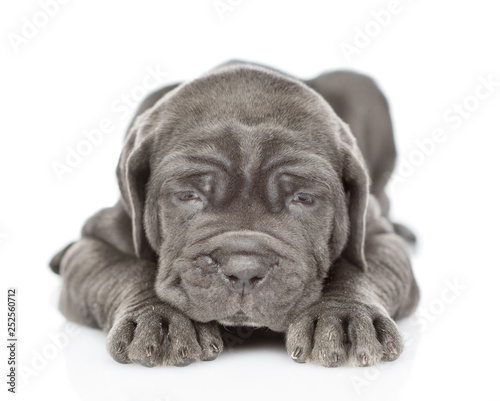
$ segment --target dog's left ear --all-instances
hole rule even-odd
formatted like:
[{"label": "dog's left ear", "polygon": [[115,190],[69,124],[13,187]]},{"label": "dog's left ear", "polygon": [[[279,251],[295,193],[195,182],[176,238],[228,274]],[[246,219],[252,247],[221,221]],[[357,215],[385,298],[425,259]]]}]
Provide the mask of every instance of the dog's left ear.
[{"label": "dog's left ear", "polygon": [[344,187],[348,201],[348,210],[350,225],[349,238],[342,254],[347,260],[365,270],[367,267],[364,250],[365,243],[366,217],[369,195],[369,176],[364,161],[363,157],[357,145],[356,140],[345,122],[339,121],[341,126],[340,132],[341,142],[341,149],[343,161],[342,166],[342,176]]}]

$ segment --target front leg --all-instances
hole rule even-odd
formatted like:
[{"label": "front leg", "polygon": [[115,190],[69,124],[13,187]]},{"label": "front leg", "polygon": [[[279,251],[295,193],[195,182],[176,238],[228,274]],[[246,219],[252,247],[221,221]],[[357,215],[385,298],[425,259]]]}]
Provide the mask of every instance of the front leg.
[{"label": "front leg", "polygon": [[146,260],[140,260],[94,238],[83,238],[68,249],[62,260],[61,273],[64,281],[60,301],[60,309],[67,318],[82,324],[103,329],[108,332],[107,349],[111,356],[120,363],[137,363],[147,366],[171,365],[184,366],[196,360],[213,360],[223,348],[218,326],[215,322],[206,324],[194,322],[173,307],[160,300],[155,293],[154,284],[156,273],[156,264]]},{"label": "front leg", "polygon": [[297,317],[290,326],[287,332],[287,351],[296,362],[314,362],[330,367],[345,365],[370,366],[380,361],[391,361],[397,359],[403,350],[403,339],[394,320],[411,314],[418,303],[419,291],[413,276],[404,241],[393,232],[392,226],[384,217],[372,216],[367,226],[367,237],[365,248],[368,268],[365,272],[344,260],[338,261],[332,268],[325,285],[322,299]]}]

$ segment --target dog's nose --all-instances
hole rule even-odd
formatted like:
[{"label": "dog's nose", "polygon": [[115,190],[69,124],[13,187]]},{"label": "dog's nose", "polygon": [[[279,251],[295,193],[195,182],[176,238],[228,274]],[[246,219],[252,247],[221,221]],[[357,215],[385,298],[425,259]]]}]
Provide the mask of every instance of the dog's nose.
[{"label": "dog's nose", "polygon": [[227,284],[230,289],[238,292],[244,294],[257,290],[264,285],[267,278],[275,267],[279,266],[281,258],[277,253],[276,249],[271,237],[262,233],[248,232],[228,232],[217,236],[212,244],[213,248],[209,253],[211,259],[215,261],[216,270]]},{"label": "dog's nose", "polygon": [[225,262],[221,267],[222,272],[229,281],[232,287],[239,292],[245,292],[253,290],[265,277],[268,273],[271,267],[264,259],[258,255],[248,255],[234,254],[236,255],[231,255],[223,262]]}]

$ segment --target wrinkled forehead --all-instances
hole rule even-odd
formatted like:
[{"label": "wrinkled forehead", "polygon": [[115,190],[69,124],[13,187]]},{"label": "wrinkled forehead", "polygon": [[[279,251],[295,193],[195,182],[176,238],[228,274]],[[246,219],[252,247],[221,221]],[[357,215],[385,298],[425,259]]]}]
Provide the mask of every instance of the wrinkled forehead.
[{"label": "wrinkled forehead", "polygon": [[152,173],[153,188],[161,188],[169,184],[192,178],[225,177],[234,188],[240,188],[243,194],[252,190],[282,177],[302,182],[304,186],[314,187],[327,193],[341,193],[342,181],[339,175],[340,170],[325,152],[319,152],[306,142],[302,146],[293,138],[274,127],[261,126],[251,127],[240,125],[232,125],[218,128],[211,131],[203,130],[189,138],[176,144],[162,155],[155,164]]},{"label": "wrinkled forehead", "polygon": [[[185,157],[204,154],[218,155],[234,166],[254,165],[258,159],[260,165],[300,153],[300,159],[316,160],[313,166],[320,164],[325,168],[336,164],[339,123],[338,118],[328,104],[311,89],[299,81],[260,67],[237,66],[217,70],[189,83],[182,85],[160,101],[149,117],[155,121],[154,128],[157,133],[157,149],[168,149],[169,154],[181,154]],[[160,162],[167,155],[158,153],[156,160]]]}]

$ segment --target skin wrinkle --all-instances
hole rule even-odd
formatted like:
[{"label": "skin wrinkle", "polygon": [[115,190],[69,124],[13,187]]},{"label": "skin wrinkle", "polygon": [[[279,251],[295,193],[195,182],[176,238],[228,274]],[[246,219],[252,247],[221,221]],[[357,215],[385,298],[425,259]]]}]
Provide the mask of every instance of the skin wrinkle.
[{"label": "skin wrinkle", "polygon": [[[336,176],[335,172],[331,168],[331,166],[320,157],[312,155],[302,157],[280,158],[272,160],[264,165],[262,169],[264,173],[272,174],[271,171],[274,170],[273,175],[286,174],[293,175],[300,178],[314,181],[319,184],[324,186],[327,190],[331,191],[332,187],[332,181],[334,181]],[[304,170],[304,166],[308,166],[308,168]]]},{"label": "skin wrinkle", "polygon": [[260,143],[250,136],[240,136],[239,140],[240,144],[239,147],[241,161],[239,170],[244,178],[244,184],[241,193],[243,199],[248,200],[250,199],[250,192],[254,186],[255,176],[259,169],[262,162],[262,153]]},{"label": "skin wrinkle", "polygon": [[[181,365],[214,355],[207,343],[223,347],[216,323],[245,324],[241,309],[250,323],[286,333],[286,349],[296,362],[316,362],[328,366],[370,364],[400,355],[402,342],[391,316],[405,317],[414,309],[419,295],[404,246],[386,217],[387,209],[378,206],[385,198],[382,188],[394,161],[391,126],[369,124],[384,115],[380,121],[389,124],[387,104],[372,100],[382,96],[372,81],[353,73],[326,74],[305,83],[267,68],[246,64],[222,66],[189,83],[167,87],[154,93],[142,104],[126,138],[117,173],[122,199],[112,208],[104,209],[89,220],[83,231],[83,238],[67,250],[67,257],[56,256],[53,268],[62,272],[64,284],[60,308],[68,318],[109,330],[107,348],[113,359],[144,364]],[[150,360],[144,352],[151,343],[159,349],[152,334],[160,320],[168,323],[171,346]],[[362,156],[348,127],[333,109],[354,117],[346,122],[358,127],[356,110],[363,110],[363,124],[368,128],[354,133],[361,148],[374,153]],[[118,316],[137,325],[133,340],[124,337]],[[353,341],[348,347],[330,339],[346,337],[348,329]],[[369,316],[383,322],[384,335],[365,318]],[[206,344],[197,333],[211,332]],[[125,343],[126,350],[117,354],[117,345]],[[369,196],[369,181],[378,192]],[[311,199],[311,203],[296,195],[302,192]],[[394,343],[391,349],[378,340]],[[190,190],[192,197],[180,196]]]}]

